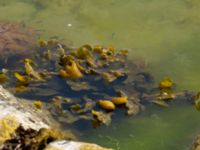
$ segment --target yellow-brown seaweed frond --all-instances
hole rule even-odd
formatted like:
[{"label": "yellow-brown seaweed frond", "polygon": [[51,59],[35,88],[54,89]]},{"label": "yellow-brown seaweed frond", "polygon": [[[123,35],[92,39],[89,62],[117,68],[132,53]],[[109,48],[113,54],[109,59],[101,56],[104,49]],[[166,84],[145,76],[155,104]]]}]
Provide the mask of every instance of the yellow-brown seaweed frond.
[{"label": "yellow-brown seaweed frond", "polygon": [[158,97],[157,96],[157,100],[166,100],[173,99],[175,97],[174,94],[172,90],[173,82],[171,78],[164,78],[164,79],[160,81],[159,85],[160,93]]},{"label": "yellow-brown seaweed frond", "polygon": [[172,87],[173,83],[172,79],[168,78],[164,78],[166,79],[161,80],[159,84],[159,88],[161,89],[170,88]]},{"label": "yellow-brown seaweed frond", "polygon": [[46,47],[48,44],[48,42],[41,38],[39,38],[38,43],[40,47]]},{"label": "yellow-brown seaweed frond", "polygon": [[198,111],[200,111],[200,100],[199,99],[195,101],[195,106]]},{"label": "yellow-brown seaweed frond", "polygon": [[95,45],[97,46],[94,46],[93,51],[99,54],[102,54],[103,52],[103,47],[99,45]]},{"label": "yellow-brown seaweed frond", "polygon": [[124,76],[125,74],[126,73],[120,70],[110,70],[106,72],[104,72],[101,74],[104,80],[110,83],[111,82],[112,82],[119,78]]},{"label": "yellow-brown seaweed frond", "polygon": [[112,102],[116,105],[126,104],[128,100],[127,97],[114,97],[113,99],[112,97]]},{"label": "yellow-brown seaweed frond", "polygon": [[77,64],[76,63],[76,62],[71,60],[70,63],[71,64],[66,65],[65,70],[63,69],[61,69],[59,73],[60,75],[61,76],[65,78],[77,79],[83,77],[83,75],[80,70]]},{"label": "yellow-brown seaweed frond", "polygon": [[75,139],[75,136],[70,132],[62,132],[59,130],[54,129],[50,128],[51,129],[42,128],[44,129],[40,129],[36,136],[32,137],[26,139],[26,144],[29,145],[30,145],[30,149],[40,149],[40,147],[44,147],[45,148],[49,143],[53,141],[66,139],[68,140]]},{"label": "yellow-brown seaweed frond", "polygon": [[157,96],[157,100],[169,100],[175,98],[175,96],[172,90],[170,89],[161,89],[160,92],[159,96]]},{"label": "yellow-brown seaweed frond", "polygon": [[69,78],[69,76],[66,71],[67,70],[61,69],[59,71],[59,75],[64,78]]},{"label": "yellow-brown seaweed frond", "polygon": [[109,125],[111,121],[111,119],[112,113],[107,113],[100,111],[92,110],[91,113],[94,117],[93,124],[96,128],[98,126],[101,124]]},{"label": "yellow-brown seaweed frond", "polygon": [[42,109],[42,102],[38,100],[36,101],[34,101],[34,107],[37,109]]},{"label": "yellow-brown seaweed frond", "polygon": [[51,58],[51,50],[49,49],[48,48],[47,52],[43,53],[43,58],[46,60],[50,60]]},{"label": "yellow-brown seaweed frond", "polygon": [[13,116],[7,116],[5,117],[0,120],[0,143],[2,143],[9,139],[11,139],[14,134],[16,129],[18,128],[19,124],[17,121],[17,119]]},{"label": "yellow-brown seaweed frond", "polygon": [[32,77],[37,80],[42,80],[42,79],[39,74],[39,73],[35,71],[29,62],[25,62],[25,64],[24,65],[26,74],[30,76],[31,77]]},{"label": "yellow-brown seaweed frond", "polygon": [[[64,67],[69,64],[70,64],[71,61],[74,61],[74,57],[71,55],[61,54],[60,60],[59,61],[59,65]],[[66,53],[64,52],[63,52],[61,53]]]},{"label": "yellow-brown seaweed frond", "polygon": [[28,84],[30,80],[29,76],[25,75],[22,75],[17,72],[15,72],[14,75],[18,82],[24,85],[27,85]]},{"label": "yellow-brown seaweed frond", "polygon": [[0,73],[0,84],[2,84],[6,82],[7,80],[8,82],[8,77],[5,73],[1,72]]},{"label": "yellow-brown seaweed frond", "polygon": [[57,45],[59,43],[58,39],[49,39],[47,43],[49,44],[47,45]]},{"label": "yellow-brown seaweed frond", "polygon": [[91,52],[92,51],[92,47],[89,45],[85,45],[81,47],[77,50],[76,55],[77,58],[80,59],[86,60],[87,59],[91,59],[93,56]]},{"label": "yellow-brown seaweed frond", "polygon": [[115,108],[115,106],[113,102],[109,100],[99,100],[99,102],[98,102],[100,107],[106,110],[114,110]]},{"label": "yellow-brown seaweed frond", "polygon": [[200,111],[200,92],[197,92],[196,94],[192,96],[192,100],[194,101],[195,106],[198,111]]}]

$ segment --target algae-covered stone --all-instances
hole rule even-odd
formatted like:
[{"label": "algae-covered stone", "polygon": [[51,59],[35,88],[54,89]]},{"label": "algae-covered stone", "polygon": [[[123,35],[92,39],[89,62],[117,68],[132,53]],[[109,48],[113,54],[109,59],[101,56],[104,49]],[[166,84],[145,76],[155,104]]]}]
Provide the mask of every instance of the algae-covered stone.
[{"label": "algae-covered stone", "polygon": [[[70,148],[69,150],[105,150],[99,146],[94,144],[84,143],[79,142],[67,141],[68,140],[75,139],[74,135],[70,132],[62,132],[53,128],[55,128],[54,122],[45,110],[40,109],[36,109],[32,103],[25,102],[25,100],[21,99],[15,97],[7,91],[0,85],[0,149],[12,150],[15,149],[39,149],[47,147],[46,150],[51,149],[56,145],[55,149],[68,150]],[[61,143],[64,142],[65,144],[61,146],[61,145],[57,143]],[[53,142],[48,147],[46,146],[51,142]],[[62,139],[64,141],[58,141]],[[15,142],[13,145],[13,140]]]},{"label": "algae-covered stone", "polygon": [[7,116],[5,117],[0,120],[0,144],[1,144],[12,137],[12,136],[15,132],[16,128],[17,129],[19,125],[19,123],[16,119],[16,117],[12,116]]}]

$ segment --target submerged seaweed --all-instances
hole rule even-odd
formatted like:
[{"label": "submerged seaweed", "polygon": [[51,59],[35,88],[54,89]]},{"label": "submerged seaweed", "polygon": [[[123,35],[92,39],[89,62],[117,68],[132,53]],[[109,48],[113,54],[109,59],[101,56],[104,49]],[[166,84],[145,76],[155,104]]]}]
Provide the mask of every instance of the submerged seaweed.
[{"label": "submerged seaweed", "polygon": [[4,73],[0,76],[3,82],[5,77],[10,79],[9,81],[4,84],[5,87],[10,88],[14,91],[16,95],[25,98],[30,98],[37,101],[34,102],[35,107],[39,109],[45,108],[50,110],[53,116],[58,117],[60,122],[71,123],[81,120],[89,120],[96,123],[109,125],[112,114],[110,111],[125,110],[127,115],[136,115],[140,110],[142,105],[149,103],[154,103],[166,108],[169,105],[164,101],[175,98],[175,96],[172,90],[173,81],[169,78],[164,79],[160,82],[158,90],[153,90],[154,86],[151,75],[147,72],[145,67],[141,67],[138,62],[131,61],[127,59],[128,50],[116,50],[112,47],[95,46],[93,47],[87,44],[82,46],[79,48],[69,48],[65,45],[54,39],[47,41],[39,39],[38,46],[35,50],[37,54],[31,58],[25,58],[23,62],[25,63],[16,70],[9,70],[8,77]]}]

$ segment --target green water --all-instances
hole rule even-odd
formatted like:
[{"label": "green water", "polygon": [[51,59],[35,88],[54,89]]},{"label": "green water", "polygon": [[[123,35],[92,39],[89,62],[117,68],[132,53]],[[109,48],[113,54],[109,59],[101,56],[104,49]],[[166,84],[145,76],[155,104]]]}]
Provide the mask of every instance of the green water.
[{"label": "green water", "polygon": [[[182,90],[186,89],[198,91],[200,83],[199,78],[200,71],[199,67],[200,31],[200,0],[103,0],[0,0],[0,20],[12,20],[22,22],[42,32],[44,37],[58,36],[71,46],[79,46],[87,43],[92,44],[111,45],[117,48],[130,48],[130,59],[139,58],[145,59],[145,63],[149,65],[149,69],[155,78],[155,81],[159,81],[163,76],[171,76],[176,83],[177,89]],[[134,149],[141,150],[155,150],[159,149],[166,150],[178,150],[187,148],[190,144],[194,135],[199,129],[200,122],[199,113],[190,106],[180,106],[180,107],[165,109],[158,109],[152,108],[135,118],[120,119],[108,127],[104,127],[94,130],[83,131],[83,140],[95,142],[110,147],[116,148],[116,142],[119,142],[119,146],[124,150],[130,150]],[[109,140],[110,138],[115,140]]]},{"label": "green water", "polygon": [[107,146],[107,147],[111,146],[116,149],[125,150],[134,150],[132,149],[141,150],[184,150],[189,149],[190,144],[194,137],[196,131],[200,132],[199,126],[200,124],[199,114],[194,111],[192,107],[185,106],[181,106],[181,108],[172,107],[168,109],[163,110],[154,108],[149,109],[145,112],[138,116],[134,118],[120,119],[114,122],[112,127],[102,127],[97,129],[86,131],[86,133],[82,135],[84,140],[92,142],[96,142],[101,145]]},{"label": "green water", "polygon": [[171,149],[176,150],[182,150],[189,149],[190,143],[187,141],[191,141],[194,137],[195,133],[200,132],[200,130],[198,127],[200,124],[200,119],[198,114],[190,108],[186,106],[182,106],[181,108],[173,107],[169,109],[165,110],[158,109],[156,110],[148,110],[148,112],[142,114],[133,119],[134,118],[121,119],[114,122],[112,127],[104,127],[96,129],[86,132],[87,136],[83,138],[87,141],[94,141],[100,144],[109,147],[111,144],[115,149],[120,148],[120,150],[127,150],[131,149],[144,150],[153,150],[158,149],[167,150]]}]

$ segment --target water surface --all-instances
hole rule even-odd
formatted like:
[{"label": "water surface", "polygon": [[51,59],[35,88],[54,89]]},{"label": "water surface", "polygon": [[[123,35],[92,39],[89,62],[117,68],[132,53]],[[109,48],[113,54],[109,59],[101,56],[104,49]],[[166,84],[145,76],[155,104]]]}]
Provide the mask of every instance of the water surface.
[{"label": "water surface", "polygon": [[[0,21],[8,20],[22,22],[42,32],[43,37],[52,37],[57,36],[69,45],[77,47],[87,43],[94,45],[99,44],[107,46],[111,45],[117,48],[126,48],[130,49],[130,60],[141,58],[149,65],[149,70],[153,75],[157,83],[163,76],[171,76],[174,80],[178,90],[185,90],[185,89],[197,91],[200,85],[199,76],[200,71],[199,67],[200,31],[200,0],[194,0],[122,0],[66,0],[1,0],[0,5]],[[124,150],[140,149],[141,150],[153,150],[157,149],[168,150],[174,150],[187,149],[200,124],[199,113],[191,106],[184,105],[163,109],[151,108],[136,117],[124,118],[119,117],[108,127],[104,127],[83,131],[81,138],[86,141],[93,142],[106,146],[115,148],[119,147]]]}]

